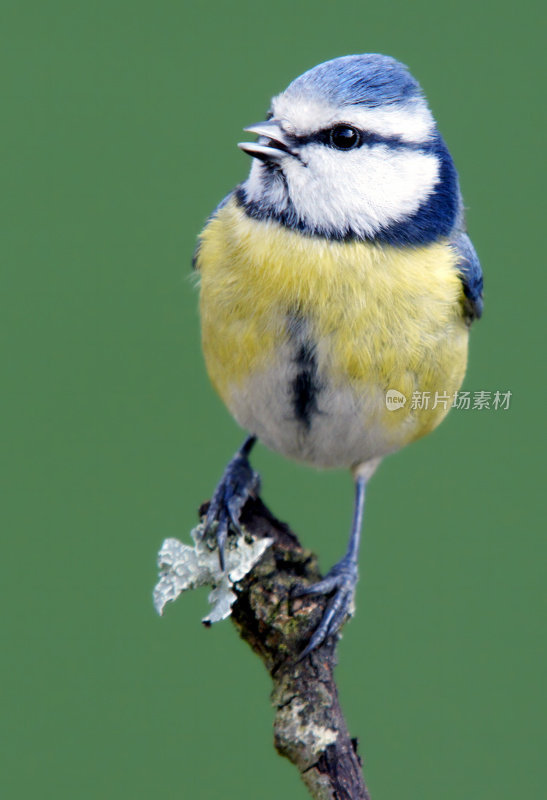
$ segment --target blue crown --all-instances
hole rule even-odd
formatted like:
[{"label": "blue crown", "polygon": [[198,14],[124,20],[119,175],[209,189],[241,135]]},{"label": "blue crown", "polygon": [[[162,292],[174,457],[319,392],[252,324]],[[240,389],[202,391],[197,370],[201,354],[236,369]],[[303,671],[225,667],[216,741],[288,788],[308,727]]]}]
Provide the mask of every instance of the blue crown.
[{"label": "blue crown", "polygon": [[407,67],[393,58],[378,54],[365,54],[341,57],[322,63],[306,72],[294,80],[285,91],[287,96],[304,94],[317,96],[338,106],[361,105],[372,108],[414,101],[423,98],[421,87],[409,72]]}]

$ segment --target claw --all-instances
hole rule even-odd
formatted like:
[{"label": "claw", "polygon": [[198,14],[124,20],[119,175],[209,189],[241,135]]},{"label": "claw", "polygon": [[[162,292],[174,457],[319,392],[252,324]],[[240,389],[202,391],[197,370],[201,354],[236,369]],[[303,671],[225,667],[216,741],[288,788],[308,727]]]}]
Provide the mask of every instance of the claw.
[{"label": "claw", "polygon": [[339,581],[337,577],[330,572],[324,579],[308,587],[296,587],[292,593],[293,597],[312,596],[314,595],[327,594],[331,593],[339,585]]},{"label": "claw", "polygon": [[299,587],[293,592],[293,596],[300,597],[310,595],[329,594],[336,591],[326,608],[320,623],[314,632],[309,642],[298,658],[299,662],[321,645],[329,636],[337,633],[350,611],[358,578],[357,565],[353,560],[346,557],[339,562],[327,575],[324,579],[309,587]]},{"label": "claw", "polygon": [[219,554],[219,559],[221,571],[225,572],[225,545],[227,540],[229,523],[226,515],[222,513],[216,532],[216,537]]},{"label": "claw", "polygon": [[228,464],[221,479],[214,493],[205,519],[204,530],[205,537],[217,522],[216,535],[221,570],[225,571],[225,546],[227,539],[230,525],[240,534],[242,531],[240,521],[242,509],[249,497],[258,495],[260,485],[260,477],[252,468],[248,460],[248,455],[255,441],[255,437],[249,437],[242,447]]}]

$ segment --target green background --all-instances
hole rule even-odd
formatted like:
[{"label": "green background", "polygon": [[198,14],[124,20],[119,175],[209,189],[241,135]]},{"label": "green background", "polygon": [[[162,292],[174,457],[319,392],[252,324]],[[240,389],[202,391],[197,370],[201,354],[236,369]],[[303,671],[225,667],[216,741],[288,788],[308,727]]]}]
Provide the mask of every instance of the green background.
[{"label": "green background", "polygon": [[[543,602],[545,469],[539,434],[544,428],[545,388],[541,333],[544,313],[544,188],[537,169],[544,152],[543,22],[539,3],[313,2],[184,4],[179,2],[15,2],[4,0],[1,13],[2,49],[2,441],[5,467],[0,578],[2,618],[0,790],[5,798],[246,798],[303,800],[307,796],[292,767],[273,753],[268,675],[227,622],[206,631],[199,622],[207,607],[205,590],[183,598],[158,619],[151,604],[156,555],[164,536],[187,538],[200,502],[207,498],[242,435],[209,386],[200,355],[197,294],[188,276],[193,244],[207,214],[249,168],[249,159],[235,147],[243,126],[262,119],[270,97],[305,69],[334,56],[367,51],[390,53],[408,64],[420,80],[460,171],[470,230],[486,272],[486,313],[474,327],[465,389],[513,391],[509,411],[454,411],[436,433],[385,462],[370,486],[356,615],[339,646],[338,682],[352,732],[360,738],[372,800],[503,800],[540,797],[545,783]],[[319,553],[325,569],[343,553],[351,515],[352,483],[344,473],[318,473],[258,448],[254,462],[262,473],[265,499]]]}]

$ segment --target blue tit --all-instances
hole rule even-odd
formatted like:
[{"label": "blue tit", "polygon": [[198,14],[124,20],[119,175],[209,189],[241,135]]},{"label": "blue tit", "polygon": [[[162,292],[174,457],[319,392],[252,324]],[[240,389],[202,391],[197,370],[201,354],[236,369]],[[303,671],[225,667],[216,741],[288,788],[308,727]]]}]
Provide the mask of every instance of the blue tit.
[{"label": "blue tit", "polygon": [[[240,513],[247,498],[257,491],[258,479],[247,458],[256,439],[285,456],[317,467],[350,469],[355,483],[355,504],[348,549],[338,565],[305,593],[330,595],[325,614],[302,655],[308,654],[338,629],[353,606],[366,484],[383,458],[434,429],[446,415],[465,374],[470,323],[482,313],[482,271],[466,229],[457,172],[420,87],[404,65],[385,55],[366,54],[335,58],[304,73],[273,99],[265,121],[244,129],[259,139],[238,146],[252,157],[250,173],[215,209],[200,235],[194,260],[199,276],[203,352],[211,381],[235,419],[250,435],[226,469],[208,510],[206,530],[216,527],[221,563],[229,525],[238,529]],[[427,398],[442,397],[444,402],[412,403],[416,392]],[[387,400],[394,396],[399,399],[394,409]]]}]

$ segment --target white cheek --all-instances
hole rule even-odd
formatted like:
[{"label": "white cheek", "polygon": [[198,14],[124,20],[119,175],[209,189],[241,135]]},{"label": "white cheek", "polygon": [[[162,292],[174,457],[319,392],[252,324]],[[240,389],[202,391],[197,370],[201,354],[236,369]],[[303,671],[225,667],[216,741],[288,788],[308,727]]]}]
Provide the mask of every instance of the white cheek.
[{"label": "white cheek", "polygon": [[345,231],[349,228],[360,235],[371,236],[387,225],[401,221],[416,212],[421,204],[433,191],[439,176],[439,164],[435,155],[404,149],[397,150],[380,145],[344,153],[321,146],[310,147],[307,155],[309,167],[304,167],[296,161],[289,161],[284,165],[292,202],[298,215],[310,225],[329,231]]},{"label": "white cheek", "polygon": [[286,208],[288,200],[286,183],[281,179],[274,179],[271,175],[265,180],[264,167],[260,161],[253,159],[250,172],[247,180],[245,186],[247,200],[254,202],[272,206],[277,212],[281,212]]},{"label": "white cheek", "polygon": [[264,194],[264,182],[262,176],[262,170],[260,162],[255,159],[252,159],[251,168],[245,185],[247,198],[252,201],[256,202],[262,198]]}]

